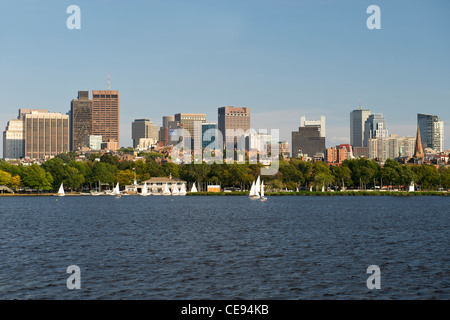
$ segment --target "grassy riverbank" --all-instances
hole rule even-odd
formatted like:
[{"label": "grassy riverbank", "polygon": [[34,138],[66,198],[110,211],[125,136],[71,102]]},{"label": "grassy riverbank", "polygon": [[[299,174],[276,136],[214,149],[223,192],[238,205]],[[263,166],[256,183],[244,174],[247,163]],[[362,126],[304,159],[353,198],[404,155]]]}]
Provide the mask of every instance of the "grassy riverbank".
[{"label": "grassy riverbank", "polygon": [[[349,191],[337,192],[303,191],[297,192],[266,192],[265,195],[268,196],[431,196],[429,195],[438,196],[449,196],[450,193],[446,192],[428,191],[406,192],[408,191]],[[193,196],[247,196],[249,192],[220,192],[216,193],[210,192],[199,192],[197,193],[189,193],[186,195]]]},{"label": "grassy riverbank", "polygon": [[[367,191],[345,191],[329,192],[311,191],[289,192],[267,192],[265,196],[450,196],[450,192],[426,191],[418,191],[414,192],[400,191]],[[248,192],[198,192],[196,193],[187,193],[187,196],[248,196]],[[57,196],[56,193],[2,193],[0,196],[8,197],[23,196]],[[65,196],[90,196],[77,193],[66,193]]]}]

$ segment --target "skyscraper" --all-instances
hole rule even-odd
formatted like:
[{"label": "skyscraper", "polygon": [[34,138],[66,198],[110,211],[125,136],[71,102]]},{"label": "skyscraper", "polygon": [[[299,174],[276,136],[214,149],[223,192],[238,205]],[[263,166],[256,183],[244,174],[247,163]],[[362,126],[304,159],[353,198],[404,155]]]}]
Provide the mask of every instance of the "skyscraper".
[{"label": "skyscraper", "polygon": [[71,100],[70,122],[70,128],[71,136],[70,149],[74,151],[79,149],[85,145],[85,137],[91,135],[92,135],[92,100],[89,100],[89,91],[78,91],[78,100]]},{"label": "skyscraper", "polygon": [[418,114],[417,116],[421,139],[421,143],[423,148],[430,148],[436,152],[442,152],[444,149],[444,124],[437,115],[423,114]]},{"label": "skyscraper", "polygon": [[216,136],[217,124],[215,123],[202,123],[202,148],[210,147],[210,149],[214,149],[217,148]]},{"label": "skyscraper", "polygon": [[13,119],[8,122],[6,129],[3,134],[3,158],[6,160],[21,159],[24,155],[24,134],[23,119]]},{"label": "skyscraper", "polygon": [[32,112],[30,113],[24,114],[24,133],[25,147],[24,154],[25,158],[34,159],[43,159],[50,158],[58,154],[68,152],[69,150],[69,116],[58,113],[50,113]]},{"label": "skyscraper", "polygon": [[384,138],[388,137],[388,132],[387,128],[386,121],[381,113],[379,114],[370,114],[365,122],[364,129],[364,138],[363,143],[364,147],[368,147],[368,141],[369,139],[378,138]]},{"label": "skyscraper", "polygon": [[354,147],[364,147],[364,140],[365,122],[370,114],[370,110],[364,109],[358,108],[360,109],[353,110],[350,114],[350,144]]},{"label": "skyscraper", "polygon": [[320,126],[307,126],[303,127],[299,127],[299,131],[292,131],[292,157],[297,157],[299,153],[306,154],[312,158],[315,154],[319,153],[323,153],[325,149],[325,137],[321,137],[320,132]]},{"label": "skyscraper", "polygon": [[119,142],[119,92],[116,90],[92,90],[92,135],[102,135],[103,141],[113,140]]},{"label": "skyscraper", "polygon": [[158,139],[158,126],[153,124],[149,119],[136,119],[132,124],[132,132],[133,148],[137,147],[140,139],[150,139],[154,141],[155,144]]},{"label": "skyscraper", "polygon": [[[218,108],[218,128],[222,135],[225,147],[226,145],[227,130],[230,129],[235,130],[240,129],[246,132],[250,129],[250,108],[246,107],[241,107],[227,106]],[[234,137],[234,143],[237,144],[237,137]]]},{"label": "skyscraper", "polygon": [[169,123],[175,121],[175,117],[173,116],[163,116],[162,121],[162,127],[160,127],[159,132],[159,141],[160,141],[164,144],[162,145],[167,145],[170,143],[169,138]]},{"label": "skyscraper", "polygon": [[320,119],[321,120],[306,120],[306,117],[304,116],[303,115],[300,119],[300,127],[307,127],[314,126],[319,127],[320,135],[320,137],[326,137],[326,133],[325,128],[326,130],[325,123],[325,116],[321,116]]},{"label": "skyscraper", "polygon": [[[191,144],[190,148],[193,149],[194,147],[194,141],[197,139],[198,146],[201,148],[201,123],[207,123],[206,122],[206,114],[194,113],[179,113],[174,115],[176,123],[177,122],[185,128],[189,132],[191,139]],[[195,123],[200,123],[200,125],[198,124],[196,125]]]}]

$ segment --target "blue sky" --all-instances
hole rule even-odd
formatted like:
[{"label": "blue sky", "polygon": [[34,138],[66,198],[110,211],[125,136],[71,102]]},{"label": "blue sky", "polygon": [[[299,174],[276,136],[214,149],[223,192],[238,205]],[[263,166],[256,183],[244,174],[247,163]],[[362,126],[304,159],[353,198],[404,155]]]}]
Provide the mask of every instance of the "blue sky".
[{"label": "blue sky", "polygon": [[[349,142],[349,112],[361,105],[385,116],[389,132],[401,135],[415,135],[417,113],[437,114],[446,124],[445,149],[450,148],[449,126],[450,122],[450,0],[415,1],[345,0],[268,0],[150,1],[77,0],[31,1],[16,0],[0,2],[0,129],[4,130],[8,120],[16,117],[18,108],[45,108],[53,112],[67,112],[78,91],[106,89],[109,71],[111,79],[111,88],[120,91],[120,145],[131,146],[131,122],[137,118],[149,118],[160,126],[162,116],[183,112],[206,113],[208,122],[217,122],[217,107],[230,105],[251,107],[252,128],[280,128],[280,138],[290,141],[291,131],[297,130],[302,114],[309,120],[326,115],[327,146]],[[366,26],[367,6],[377,4],[381,10],[381,30],[369,30]],[[81,30],[68,30],[66,8],[73,3],[81,8]]]}]

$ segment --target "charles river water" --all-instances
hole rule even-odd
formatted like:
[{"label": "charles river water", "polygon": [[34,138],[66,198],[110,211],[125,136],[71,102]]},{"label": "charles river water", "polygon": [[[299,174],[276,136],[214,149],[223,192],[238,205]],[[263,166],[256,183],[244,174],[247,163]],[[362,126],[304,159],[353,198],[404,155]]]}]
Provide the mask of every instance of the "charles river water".
[{"label": "charles river water", "polygon": [[[243,196],[123,196],[117,199],[113,196],[23,197],[0,197],[0,299],[280,299],[284,300],[311,299],[450,299],[449,223],[450,219],[450,198],[439,196],[271,196],[265,203]],[[366,271],[371,264],[380,268],[380,289],[369,289],[366,283],[371,274]],[[71,275],[66,269],[74,264],[79,267],[80,289],[68,289],[67,280]]]}]

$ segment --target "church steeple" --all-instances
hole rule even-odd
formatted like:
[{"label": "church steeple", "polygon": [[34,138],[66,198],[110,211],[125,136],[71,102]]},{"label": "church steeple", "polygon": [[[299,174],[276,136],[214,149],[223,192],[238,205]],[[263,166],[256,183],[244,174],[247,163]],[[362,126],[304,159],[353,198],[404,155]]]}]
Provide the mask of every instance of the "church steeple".
[{"label": "church steeple", "polygon": [[424,158],[424,155],[421,140],[419,124],[417,127],[416,141],[415,145],[414,158]]}]

